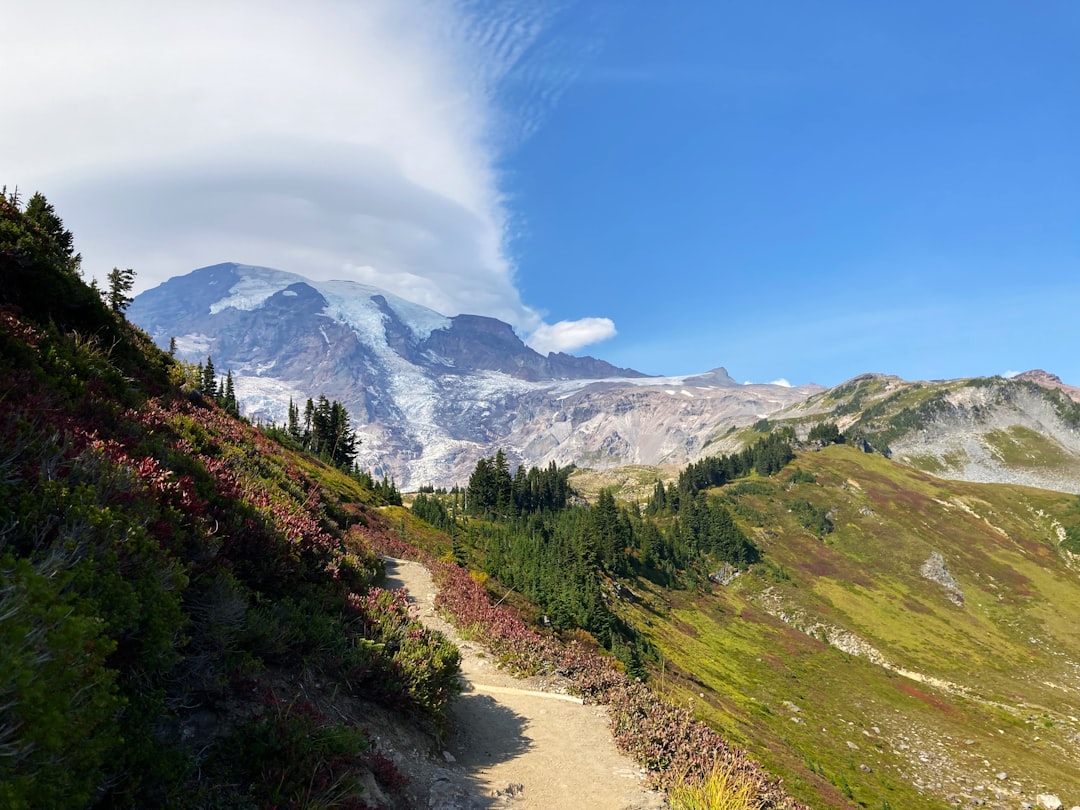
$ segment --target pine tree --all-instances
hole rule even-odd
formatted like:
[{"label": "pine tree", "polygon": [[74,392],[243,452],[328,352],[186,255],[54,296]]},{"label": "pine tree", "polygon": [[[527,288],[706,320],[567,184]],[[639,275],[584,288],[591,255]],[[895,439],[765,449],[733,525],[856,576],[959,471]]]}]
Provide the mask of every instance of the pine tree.
[{"label": "pine tree", "polygon": [[290,436],[299,442],[302,438],[302,432],[300,428],[299,413],[299,408],[290,397],[288,409],[288,414],[287,431]]},{"label": "pine tree", "polygon": [[301,441],[305,449],[312,450],[313,446],[314,414],[314,404],[311,398],[308,398],[305,406],[304,415],[304,425],[301,437]]},{"label": "pine tree", "polygon": [[202,367],[201,384],[200,389],[204,396],[211,397],[215,397],[217,393],[216,375],[212,357],[208,356],[207,363]]},{"label": "pine tree", "polygon": [[239,408],[235,393],[233,377],[230,369],[227,373],[225,381],[223,403],[226,410],[231,414],[235,416],[239,416]]},{"label": "pine tree", "polygon": [[31,197],[24,212],[24,216],[27,222],[38,229],[46,237],[49,248],[47,252],[49,258],[65,270],[77,275],[80,271],[81,255],[74,253],[74,235],[64,227],[63,223],[53,207],[39,191]]},{"label": "pine tree", "polygon": [[128,295],[133,288],[135,275],[135,271],[130,268],[124,270],[114,267],[108,275],[109,290],[107,296],[107,302],[113,312],[123,313],[131,303],[133,299]]}]

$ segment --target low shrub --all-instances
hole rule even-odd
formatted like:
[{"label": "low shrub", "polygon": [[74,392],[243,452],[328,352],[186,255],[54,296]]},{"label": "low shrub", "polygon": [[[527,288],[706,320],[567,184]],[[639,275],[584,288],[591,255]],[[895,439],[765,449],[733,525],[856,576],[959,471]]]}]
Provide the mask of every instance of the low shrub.
[{"label": "low shrub", "polygon": [[370,533],[370,540],[381,553],[422,562],[431,570],[440,589],[435,604],[447,612],[458,626],[463,627],[487,646],[511,669],[521,673],[547,672],[560,674],[570,680],[573,690],[587,701],[608,705],[612,734],[619,748],[649,770],[654,784],[665,789],[673,785],[698,786],[705,796],[716,774],[726,774],[725,788],[754,798],[754,810],[805,810],[804,806],[787,796],[778,780],[768,774],[742,751],[730,745],[706,723],[694,719],[691,712],[665,702],[643,682],[630,679],[616,667],[611,658],[597,653],[595,647],[572,639],[568,644],[532,628],[509,606],[492,604],[486,590],[459,566],[438,560],[389,534]]},{"label": "low shrub", "polygon": [[291,808],[333,807],[345,810],[364,810],[362,778],[369,769],[365,755],[370,743],[362,730],[345,724],[331,722],[310,702],[300,699],[287,703],[268,693],[263,711],[220,743],[209,767],[230,775],[240,774],[246,783],[228,789],[237,796],[241,796],[254,806],[285,809]]}]

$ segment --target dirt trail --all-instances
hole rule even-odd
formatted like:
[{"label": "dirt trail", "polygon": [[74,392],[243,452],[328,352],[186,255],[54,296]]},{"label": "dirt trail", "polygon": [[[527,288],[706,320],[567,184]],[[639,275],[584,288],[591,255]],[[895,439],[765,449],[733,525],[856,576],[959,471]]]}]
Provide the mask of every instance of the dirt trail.
[{"label": "dirt trail", "polygon": [[573,696],[544,691],[537,681],[515,679],[497,668],[480,646],[461,639],[453,627],[436,615],[433,604],[436,588],[427,570],[416,562],[386,559],[387,587],[406,589],[424,624],[447,635],[461,650],[465,691],[453,704],[450,715],[450,734],[445,748],[467,776],[471,794],[491,799],[473,806],[527,808],[538,810],[653,810],[664,806],[663,797],[647,789],[641,770],[628,758],[618,753],[608,731],[606,710],[598,706],[585,706]]}]

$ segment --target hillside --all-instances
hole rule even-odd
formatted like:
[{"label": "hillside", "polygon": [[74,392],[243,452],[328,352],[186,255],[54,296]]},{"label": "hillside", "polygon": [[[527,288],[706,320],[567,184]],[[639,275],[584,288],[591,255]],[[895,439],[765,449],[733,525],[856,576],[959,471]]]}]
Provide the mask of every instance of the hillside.
[{"label": "hillside", "polygon": [[696,712],[762,760],[795,794],[815,807],[944,807],[977,802],[989,807],[1013,808],[1044,793],[1061,795],[1067,806],[1080,802],[1080,561],[1075,538],[1080,521],[1077,498],[1024,487],[947,482],[851,447],[832,446],[817,452],[804,452],[776,478],[734,482],[714,492],[762,548],[764,561],[723,587],[713,583],[703,590],[668,591],[641,579],[627,583],[637,598],[615,601],[619,614],[655,645],[661,658],[653,679],[671,697],[692,702]]},{"label": "hillside", "polygon": [[411,807],[405,776],[377,745],[371,728],[394,728],[431,753],[458,678],[458,650],[412,618],[403,597],[378,589],[382,565],[372,545],[385,533],[377,496],[358,478],[288,446],[229,414],[219,401],[200,392],[194,368],[173,361],[123,318],[123,286],[110,289],[112,307],[82,281],[71,235],[45,199],[37,194],[24,206],[5,194],[0,200],[0,604],[0,805],[6,808],[159,807]]},{"label": "hillside", "polygon": [[815,439],[791,454],[794,430],[785,426],[736,454],[695,463],[643,495],[648,469],[561,473],[575,497],[564,505],[531,502],[529,492],[561,491],[552,470],[507,478],[507,496],[485,495],[486,481],[500,463],[479,464],[465,491],[466,519],[448,523],[447,515],[462,514],[457,492],[443,497],[447,510],[434,509],[429,496],[416,496],[412,511],[455,532],[451,554],[488,574],[488,589],[531,610],[538,620],[563,628],[581,627],[676,705],[686,706],[782,779],[787,792],[813,807],[936,808],[970,804],[1001,808],[1037,804],[1039,795],[1060,795],[1070,807],[1080,795],[1080,534],[1080,500],[1074,495],[1013,485],[956,482],[926,474],[861,447]]},{"label": "hillside", "polygon": [[1080,407],[1074,398],[1076,390],[1046,372],[1031,371],[1011,379],[996,377],[924,382],[912,382],[885,375],[863,375],[769,416],[772,423],[794,425],[801,433],[824,418],[833,421],[850,437],[864,439],[877,451],[914,468],[946,478],[984,483],[1011,483],[1080,494]]}]

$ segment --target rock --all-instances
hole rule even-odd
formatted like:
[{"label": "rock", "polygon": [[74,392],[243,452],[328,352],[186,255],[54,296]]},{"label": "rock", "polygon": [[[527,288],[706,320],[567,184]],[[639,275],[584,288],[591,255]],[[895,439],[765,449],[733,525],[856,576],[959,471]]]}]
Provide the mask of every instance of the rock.
[{"label": "rock", "polygon": [[1038,807],[1044,810],[1062,810],[1063,804],[1059,797],[1053,794],[1039,794],[1036,799]]},{"label": "rock", "polygon": [[925,561],[920,569],[921,576],[940,585],[945,589],[947,598],[955,604],[961,607],[964,603],[964,596],[958,584],[946,567],[944,559],[940,552],[934,551],[929,558]]},{"label": "rock", "polygon": [[1005,781],[1008,777],[1006,772],[1003,771],[996,774],[996,778],[1001,781]]},{"label": "rock", "polygon": [[430,789],[429,794],[428,806],[429,810],[471,810],[472,804],[468,792],[461,786],[454,783],[448,778],[442,777],[435,780]]},{"label": "rock", "polygon": [[853,750],[859,750],[859,746],[855,743],[851,741],[847,741],[846,743],[849,748]]},{"label": "rock", "polygon": [[728,563],[724,563],[720,569],[709,574],[709,579],[714,582],[720,585],[725,586],[729,585],[741,572],[736,568]]},{"label": "rock", "polygon": [[869,774],[873,773],[873,769],[867,764],[864,763],[859,765],[859,770],[864,773]]},{"label": "rock", "polygon": [[374,806],[387,806],[389,801],[376,780],[372,773],[368,772],[362,776],[361,781],[363,788],[363,794],[366,799],[372,801]]},{"label": "rock", "polygon": [[453,763],[456,762],[456,758],[448,751],[444,750],[442,755],[445,761],[449,763]]},{"label": "rock", "polygon": [[505,788],[494,790],[492,793],[492,798],[501,798],[507,801],[512,800],[519,797],[523,794],[525,789],[523,784],[518,783],[508,783]]}]

